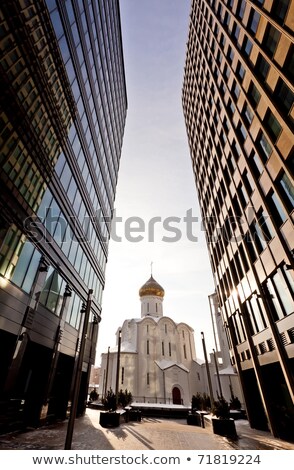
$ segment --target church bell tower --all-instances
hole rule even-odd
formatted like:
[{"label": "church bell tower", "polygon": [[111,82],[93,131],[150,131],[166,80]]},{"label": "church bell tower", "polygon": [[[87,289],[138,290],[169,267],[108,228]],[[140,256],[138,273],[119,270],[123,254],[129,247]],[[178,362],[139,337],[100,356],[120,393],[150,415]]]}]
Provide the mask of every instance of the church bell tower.
[{"label": "church bell tower", "polygon": [[150,279],[140,288],[139,293],[140,298],[141,302],[141,316],[142,318],[146,316],[159,317],[163,317],[163,304],[162,306],[164,295],[164,290],[155,280],[151,274]]}]

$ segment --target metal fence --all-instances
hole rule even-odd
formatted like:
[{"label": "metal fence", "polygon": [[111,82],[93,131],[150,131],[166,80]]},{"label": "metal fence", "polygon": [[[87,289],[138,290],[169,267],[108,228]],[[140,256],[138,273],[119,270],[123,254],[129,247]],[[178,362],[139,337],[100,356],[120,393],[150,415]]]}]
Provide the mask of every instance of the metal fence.
[{"label": "metal fence", "polygon": [[133,401],[131,402],[136,403],[156,404],[165,404],[174,405],[178,404],[179,405],[183,405],[183,401],[181,398],[180,403],[174,403],[172,397],[167,398],[161,397],[157,397],[151,396],[153,397],[143,396],[134,396],[132,397]]}]

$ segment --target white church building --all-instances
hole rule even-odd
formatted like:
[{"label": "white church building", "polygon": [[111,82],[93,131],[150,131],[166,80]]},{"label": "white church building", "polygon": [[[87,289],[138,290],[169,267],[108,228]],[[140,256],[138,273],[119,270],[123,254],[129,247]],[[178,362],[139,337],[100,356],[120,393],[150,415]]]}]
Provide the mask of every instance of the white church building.
[{"label": "white church building", "polygon": [[[212,385],[209,389],[209,382],[206,364],[197,360],[196,356],[194,336],[194,330],[184,322],[176,323],[172,318],[163,315],[164,290],[151,275],[150,279],[140,288],[139,293],[141,304],[141,318],[126,319],[116,334],[116,346],[101,355],[101,371],[99,389],[99,394],[102,399],[109,389],[116,391],[127,389],[133,395],[133,402],[140,403],[183,405],[190,408],[192,396],[197,393],[206,393],[216,399],[219,392],[219,384],[223,389],[222,392],[228,402],[234,386],[234,394],[241,400],[238,376],[227,361],[221,360],[219,371],[216,375],[216,368],[211,354],[208,366]],[[219,343],[225,344],[224,337]],[[220,375],[223,368],[225,375]],[[224,356],[229,359],[227,351]],[[218,351],[218,358],[222,355]],[[220,376],[223,384],[220,384]]]}]

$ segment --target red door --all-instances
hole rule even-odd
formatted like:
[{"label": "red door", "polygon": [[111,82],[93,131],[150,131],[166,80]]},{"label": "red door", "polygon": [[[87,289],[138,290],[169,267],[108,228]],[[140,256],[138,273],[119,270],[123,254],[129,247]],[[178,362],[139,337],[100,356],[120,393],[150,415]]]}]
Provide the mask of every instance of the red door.
[{"label": "red door", "polygon": [[181,404],[181,393],[179,388],[178,387],[174,387],[172,391],[173,403],[174,404]]}]

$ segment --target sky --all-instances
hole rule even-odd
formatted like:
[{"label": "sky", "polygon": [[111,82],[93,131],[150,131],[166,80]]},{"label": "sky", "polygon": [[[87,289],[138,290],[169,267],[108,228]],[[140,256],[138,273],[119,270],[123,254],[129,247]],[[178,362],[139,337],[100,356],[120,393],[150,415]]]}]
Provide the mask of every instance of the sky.
[{"label": "sky", "polygon": [[204,331],[207,353],[215,348],[208,297],[215,290],[204,233],[201,229],[201,219],[188,144],[181,99],[190,9],[190,0],[120,0],[122,31],[128,102],[128,109],[115,203],[115,211],[106,270],[106,284],[102,301],[102,319],[100,324],[96,354],[96,365],[100,365],[101,354],[116,344],[115,334],[126,318],[141,318],[140,308],[139,289],[150,277],[152,263],[152,275],[165,291],[163,314],[171,318],[177,323],[184,322],[194,329],[194,334],[197,358],[204,359],[201,335]]}]

